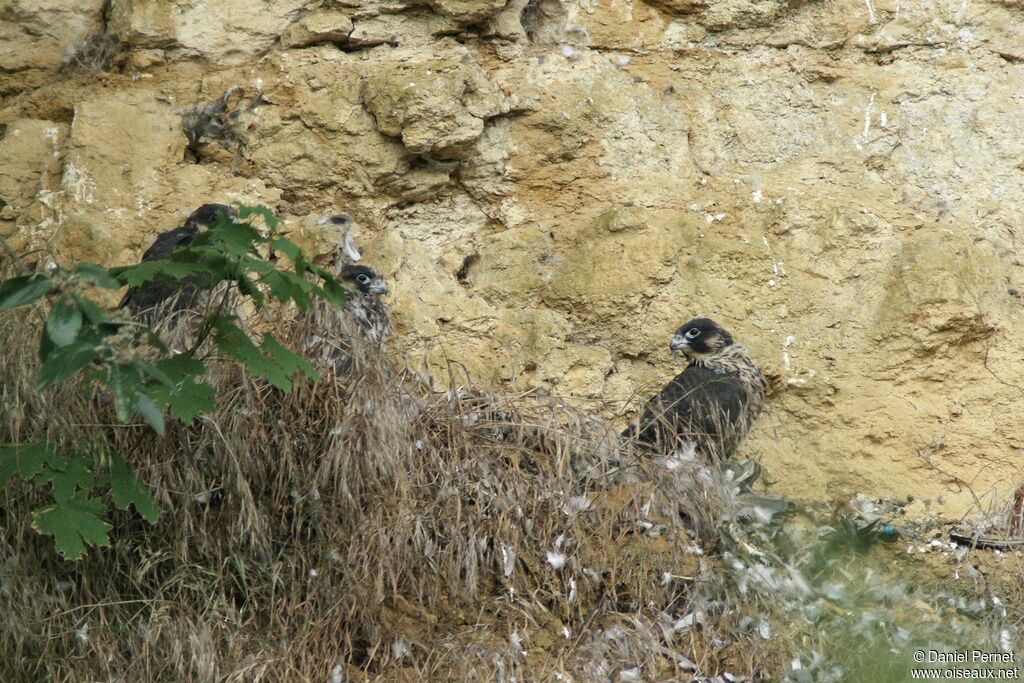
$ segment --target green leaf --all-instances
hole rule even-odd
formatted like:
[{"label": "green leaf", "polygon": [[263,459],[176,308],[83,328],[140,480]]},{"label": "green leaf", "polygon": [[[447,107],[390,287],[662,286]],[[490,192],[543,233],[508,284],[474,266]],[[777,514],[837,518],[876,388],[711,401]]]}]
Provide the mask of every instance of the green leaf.
[{"label": "green leaf", "polygon": [[74,342],[82,326],[82,312],[76,304],[66,298],[62,298],[52,307],[46,322],[46,333],[57,347],[64,347]]},{"label": "green leaf", "polygon": [[258,348],[246,334],[234,323],[232,318],[224,316],[216,316],[211,321],[215,332],[214,339],[218,349],[250,366],[258,366],[266,362]]},{"label": "green leaf", "polygon": [[244,275],[240,275],[234,279],[240,292],[244,295],[251,297],[256,304],[258,308],[262,308],[264,301],[264,295],[259,289],[256,283]]},{"label": "green leaf", "polygon": [[94,484],[92,473],[86,460],[79,456],[75,456],[65,462],[58,463],[56,467],[52,464],[48,465],[48,470],[40,477],[45,481],[50,481],[52,494],[57,503],[62,503],[73,497],[79,487],[85,491],[91,490]]},{"label": "green leaf", "polygon": [[103,311],[94,303],[88,299],[77,294],[72,294],[73,298],[84,315],[91,323],[96,324],[102,322],[105,318]]},{"label": "green leaf", "polygon": [[158,521],[160,514],[152,497],[145,485],[140,481],[128,463],[118,453],[111,453],[110,490],[110,496],[115,506],[119,509],[127,511],[130,505],[134,505],[136,510],[145,519],[152,524]]},{"label": "green leaf", "polygon": [[136,410],[139,400],[138,390],[141,379],[138,369],[130,365],[122,364],[116,364],[109,367],[105,378],[105,383],[114,396],[115,409],[118,419],[123,422],[128,422]]},{"label": "green leaf", "polygon": [[147,390],[157,403],[164,405],[169,409],[171,416],[186,423],[191,422],[200,413],[212,411],[217,407],[214,400],[215,392],[212,386],[203,382],[197,382],[190,377],[179,381],[172,388],[164,385],[147,385]]},{"label": "green leaf", "polygon": [[38,350],[39,360],[45,362],[51,352],[57,348],[47,334],[40,334],[40,345]]},{"label": "green leaf", "polygon": [[169,353],[167,346],[160,337],[149,328],[139,324],[141,330],[141,334],[148,343],[163,354]]},{"label": "green leaf", "polygon": [[255,244],[267,241],[255,228],[248,224],[242,223],[225,222],[216,224],[210,231],[208,239],[211,244],[219,244],[224,251],[237,257],[243,257],[255,252]]},{"label": "green leaf", "polygon": [[32,512],[32,527],[40,534],[54,536],[56,549],[67,559],[78,560],[84,552],[86,543],[104,547],[109,546],[108,532],[113,527],[102,518],[106,512],[106,508],[101,500],[88,497],[88,491],[81,491],[67,500]]},{"label": "green leaf", "polygon": [[257,215],[263,218],[264,222],[271,231],[276,231],[279,222],[270,209],[263,205],[253,206],[239,205],[238,209],[239,219],[243,221]]},{"label": "green leaf", "polygon": [[154,370],[163,377],[148,373],[162,384],[147,384],[146,390],[157,403],[167,407],[173,417],[187,423],[192,421],[198,414],[215,409],[214,397],[215,393],[211,386],[203,382],[197,382],[195,378],[206,373],[205,364],[190,356],[182,354],[157,362]]},{"label": "green leaf", "polygon": [[108,289],[119,289],[122,285],[104,269],[94,264],[85,262],[77,264],[74,269],[74,273],[83,279],[88,281],[97,286]]},{"label": "green leaf", "polygon": [[244,559],[235,554],[232,559],[234,566],[240,577],[242,585],[248,590],[248,582]]},{"label": "green leaf", "polygon": [[137,407],[138,411],[142,416],[150,425],[158,435],[163,436],[165,431],[165,425],[162,411],[148,394],[141,390],[138,395],[138,403]]},{"label": "green leaf", "polygon": [[274,386],[286,392],[290,391],[291,385],[289,378],[291,372],[283,367],[278,363],[264,356],[262,350],[254,344],[250,338],[227,317],[221,316],[213,319],[215,345],[220,351],[241,361],[249,371],[256,375],[264,378]]},{"label": "green leaf", "polygon": [[104,320],[103,322],[96,325],[99,336],[103,337],[118,334],[122,328],[131,326],[137,328],[142,326],[138,323],[122,320]]},{"label": "green leaf", "polygon": [[274,265],[262,259],[262,256],[250,256],[240,260],[239,265],[247,272],[253,272],[259,274],[263,274],[275,271]]},{"label": "green leaf", "polygon": [[295,371],[300,371],[308,377],[319,383],[321,379],[319,373],[315,370],[308,360],[281,345],[270,333],[266,333],[263,338],[262,347],[288,375],[292,375]]},{"label": "green leaf", "polygon": [[0,283],[0,310],[8,310],[29,304],[37,300],[49,292],[52,282],[50,277],[40,272],[30,275],[11,278]]},{"label": "green leaf", "polygon": [[343,306],[347,300],[347,293],[338,280],[332,277],[323,278],[322,286],[316,290],[319,296],[338,309]]},{"label": "green leaf", "polygon": [[131,286],[140,285],[160,277],[175,279],[180,279],[205,270],[202,265],[193,261],[184,261],[163,259],[143,262],[133,266],[110,268],[110,273],[122,283]]},{"label": "green leaf", "polygon": [[45,468],[59,466],[63,461],[48,443],[37,443],[0,446],[0,486],[5,486],[15,474],[20,474],[22,479],[28,480],[40,474]]},{"label": "green leaf", "polygon": [[176,380],[180,378],[197,376],[206,372],[206,367],[202,362],[187,354],[181,354],[165,359],[156,362],[156,366],[169,377]]},{"label": "green leaf", "polygon": [[273,249],[282,253],[295,265],[306,262],[306,258],[301,249],[293,242],[286,238],[279,238],[271,240],[270,244]]},{"label": "green leaf", "polygon": [[54,348],[48,352],[45,360],[37,376],[37,389],[42,390],[51,385],[69,378],[77,372],[90,364],[97,354],[97,348],[92,341],[78,341],[63,347]]},{"label": "green leaf", "polygon": [[194,258],[198,258],[202,268],[210,273],[209,288],[211,288],[218,282],[231,277],[231,271],[234,265],[233,261],[228,259],[223,253],[216,251],[216,247],[208,247],[210,248],[198,249],[190,252],[190,256]]},{"label": "green leaf", "polygon": [[284,302],[291,300],[295,294],[291,282],[286,279],[281,272],[275,270],[265,274],[259,280],[268,287],[270,295],[275,299]]},{"label": "green leaf", "polygon": [[279,271],[275,270],[262,276],[260,281],[267,285],[273,297],[284,302],[294,300],[302,310],[306,310],[310,302],[309,294],[317,290],[316,286],[305,278],[286,271]]},{"label": "green leaf", "polygon": [[323,280],[331,280],[338,281],[336,276],[333,270],[316,265],[311,263],[312,264],[308,264],[307,271],[315,275]]},{"label": "green leaf", "polygon": [[149,363],[139,358],[133,360],[132,365],[138,369],[141,375],[154,379],[161,384],[168,387],[173,387],[176,381],[160,368]]}]

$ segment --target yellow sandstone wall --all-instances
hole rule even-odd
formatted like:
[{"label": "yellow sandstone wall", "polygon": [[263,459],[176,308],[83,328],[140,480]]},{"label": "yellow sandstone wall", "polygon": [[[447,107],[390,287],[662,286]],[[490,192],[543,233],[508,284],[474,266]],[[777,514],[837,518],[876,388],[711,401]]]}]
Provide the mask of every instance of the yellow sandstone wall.
[{"label": "yellow sandstone wall", "polygon": [[[675,374],[666,342],[677,325],[696,314],[713,317],[735,333],[776,381],[770,409],[744,451],[762,459],[772,490],[799,497],[912,496],[956,514],[970,501],[969,491],[1007,490],[1024,476],[1024,293],[1024,185],[1024,2],[996,1],[849,0],[783,3],[776,0],[118,0],[13,0],[0,6],[0,234],[19,250],[47,248],[57,260],[88,259],[110,264],[135,260],[155,232],[178,225],[189,209],[204,201],[262,202],[288,218],[288,229],[316,250],[326,248],[311,226],[316,216],[345,209],[357,219],[360,242],[393,285],[391,302],[409,359],[462,363],[478,382],[500,381],[517,388],[546,387],[612,417]],[[190,141],[182,128],[183,112],[214,103],[233,86],[222,112]]]}]

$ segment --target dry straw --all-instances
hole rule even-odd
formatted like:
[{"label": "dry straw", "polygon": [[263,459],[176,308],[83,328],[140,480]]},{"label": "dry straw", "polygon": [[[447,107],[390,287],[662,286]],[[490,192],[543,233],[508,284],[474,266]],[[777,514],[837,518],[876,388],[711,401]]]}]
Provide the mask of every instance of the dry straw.
[{"label": "dry straw", "polygon": [[162,438],[141,425],[119,426],[102,394],[78,382],[40,394],[35,391],[37,329],[0,319],[0,443],[47,439],[68,450],[109,442],[122,453],[150,487],[164,515],[155,527],[123,512],[115,514],[111,548],[92,550],[78,563],[65,562],[27,525],[28,512],[46,502],[40,490],[14,483],[3,492],[0,596],[0,681],[116,681],[607,680],[676,680],[694,671],[754,674],[768,658],[744,616],[764,607],[755,599],[726,608],[727,583],[701,549],[713,549],[724,524],[721,476],[693,462],[665,466],[623,444],[609,423],[581,412],[556,397],[475,388],[454,368],[442,384],[392,361],[335,315],[336,330],[310,329],[310,319],[281,313],[269,326],[294,349],[315,333],[344,341],[350,363],[314,358],[327,375],[322,383],[301,382],[287,395],[229,363],[212,362],[210,376],[218,391],[217,410],[189,426],[170,426]]}]

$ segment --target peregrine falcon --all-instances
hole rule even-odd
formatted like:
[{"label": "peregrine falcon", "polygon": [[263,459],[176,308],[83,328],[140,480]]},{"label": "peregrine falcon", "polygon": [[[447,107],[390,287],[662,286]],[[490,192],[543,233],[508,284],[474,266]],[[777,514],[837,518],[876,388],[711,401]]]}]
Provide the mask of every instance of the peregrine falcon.
[{"label": "peregrine falcon", "polygon": [[638,421],[623,432],[622,437],[634,438],[665,450],[684,448],[691,444],[697,453],[712,461],[720,461],[730,456],[743,441],[763,408],[766,386],[764,378],[743,347],[734,341],[730,333],[709,318],[696,318],[679,327],[668,346],[674,352],[682,352],[689,364],[655,396],[648,401]]},{"label": "peregrine falcon", "polygon": [[390,290],[379,273],[374,268],[356,263],[363,258],[354,243],[351,229],[352,219],[346,214],[338,214],[319,220],[318,224],[338,226],[343,231],[331,260],[331,267],[346,289],[348,299],[340,311],[321,301],[315,302],[308,317],[314,332],[306,341],[306,350],[340,374],[347,374],[352,364],[352,339],[358,339],[362,345],[383,350],[391,332],[390,312],[381,297]]},{"label": "peregrine falcon", "polygon": [[361,332],[364,340],[381,348],[390,335],[391,328],[388,308],[380,296],[389,292],[389,288],[377,271],[370,266],[349,264],[342,267],[339,276],[343,282],[354,287],[348,291],[348,296],[344,309]]},{"label": "peregrine falcon", "polygon": [[[155,315],[155,309],[160,305],[160,313],[168,315],[193,307],[200,292],[200,275],[192,275],[179,280],[157,279],[129,289],[117,307],[127,309],[133,316],[151,320]],[[179,247],[189,245],[202,227],[210,227],[221,214],[235,221],[238,215],[235,209],[226,205],[209,203],[201,206],[190,214],[183,226],[161,233],[143,255],[142,262],[168,258]]]}]

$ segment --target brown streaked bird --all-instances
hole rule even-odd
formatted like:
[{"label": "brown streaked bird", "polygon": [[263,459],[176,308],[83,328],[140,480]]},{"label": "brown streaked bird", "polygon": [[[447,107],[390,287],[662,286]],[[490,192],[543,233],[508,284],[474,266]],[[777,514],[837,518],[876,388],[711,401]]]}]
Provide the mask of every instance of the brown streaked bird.
[{"label": "brown streaked bird", "polygon": [[306,350],[340,374],[347,374],[352,366],[353,341],[383,351],[391,333],[390,311],[382,298],[390,289],[375,268],[357,263],[362,257],[354,242],[352,231],[352,219],[348,214],[340,213],[320,219],[317,224],[336,226],[342,231],[331,259],[331,268],[345,287],[347,297],[344,306],[339,310],[324,302],[316,301],[309,316],[314,332],[306,342]]},{"label": "brown streaked bird", "polygon": [[720,461],[731,456],[746,437],[764,406],[766,383],[762,374],[741,345],[735,342],[730,333],[709,318],[694,318],[677,329],[668,346],[672,351],[682,353],[688,361],[687,367],[673,379],[655,396],[648,401],[638,420],[623,432],[622,437],[633,438],[665,451],[683,448],[692,445],[696,453],[712,461]]},{"label": "brown streaked bird", "polygon": [[339,277],[345,285],[350,285],[344,310],[362,333],[363,338],[368,342],[382,348],[390,335],[391,329],[389,309],[381,297],[389,292],[388,286],[377,271],[373,268],[365,265],[347,264],[340,269]]}]

